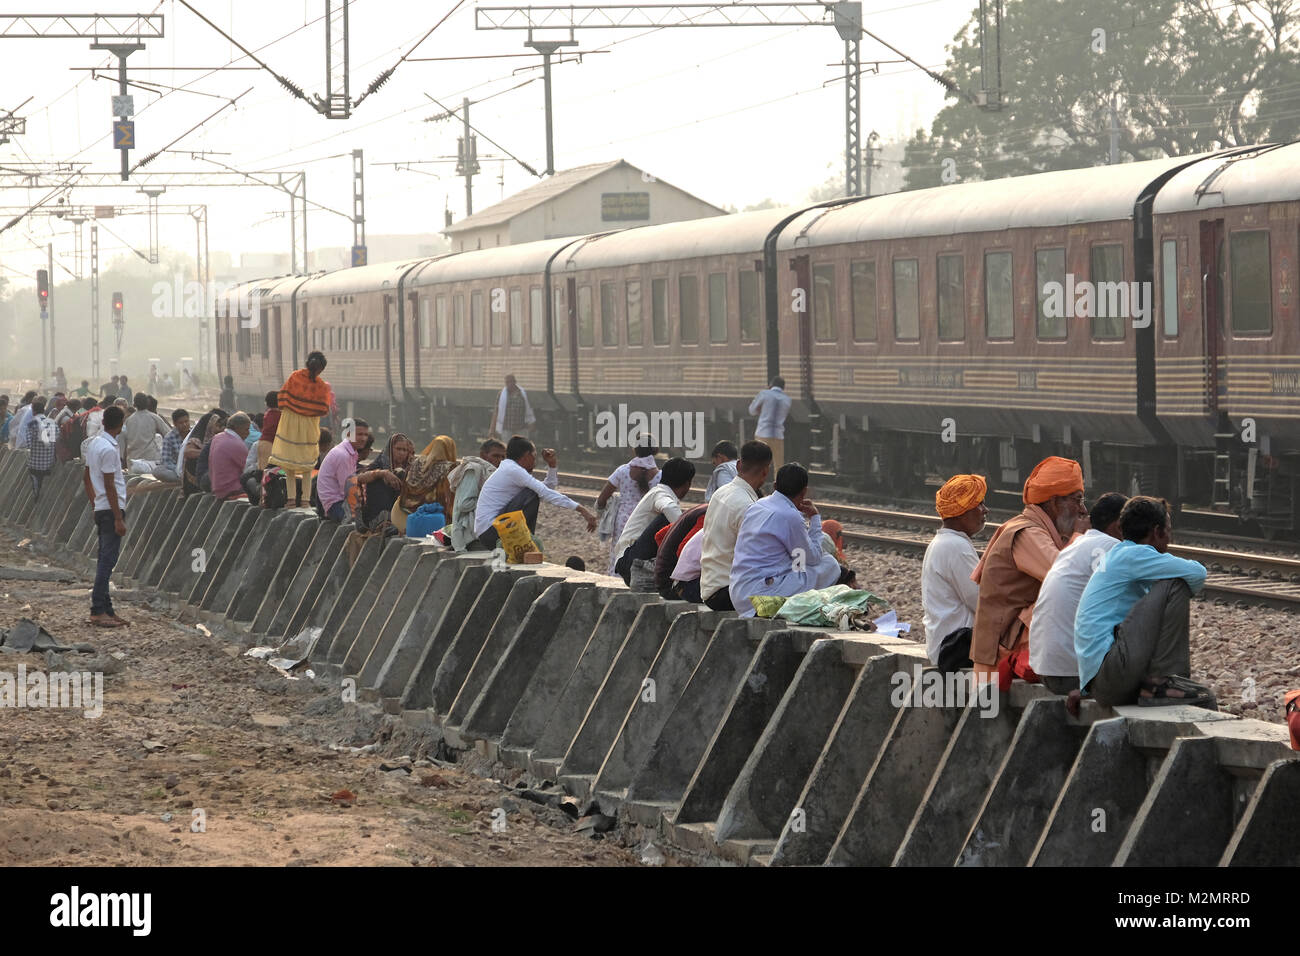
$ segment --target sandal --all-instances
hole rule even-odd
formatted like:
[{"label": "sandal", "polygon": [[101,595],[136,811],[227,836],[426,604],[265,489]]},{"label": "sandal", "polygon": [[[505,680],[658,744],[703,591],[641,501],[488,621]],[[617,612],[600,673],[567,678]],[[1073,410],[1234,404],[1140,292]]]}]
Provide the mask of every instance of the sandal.
[{"label": "sandal", "polygon": [[[1217,702],[1212,690],[1208,687],[1178,675],[1169,675],[1159,679],[1142,681],[1138,701],[1139,706],[1198,706],[1206,709],[1217,710]],[[1172,691],[1178,696],[1171,696]]]}]

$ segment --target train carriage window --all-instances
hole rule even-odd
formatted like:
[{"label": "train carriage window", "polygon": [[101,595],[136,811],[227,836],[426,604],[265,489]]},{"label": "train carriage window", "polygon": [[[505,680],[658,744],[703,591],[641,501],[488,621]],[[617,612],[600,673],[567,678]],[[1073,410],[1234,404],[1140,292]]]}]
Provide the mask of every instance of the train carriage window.
[{"label": "train carriage window", "polygon": [[484,297],[482,291],[472,291],[471,296],[471,309],[470,313],[471,331],[471,345],[481,347],[484,343],[484,324],[485,320]]},{"label": "train carriage window", "polygon": [[754,342],[761,338],[760,273],[743,268],[739,274],[740,333],[742,342]]},{"label": "train carriage window", "polygon": [[894,260],[893,266],[894,328],[895,339],[899,341],[914,340],[919,339],[919,264],[917,258]]},{"label": "train carriage window", "polygon": [[447,300],[445,296],[437,296],[435,300],[435,340],[437,348],[446,348],[448,340],[448,327]]},{"label": "train carriage window", "polygon": [[509,310],[509,322],[510,334],[509,341],[512,346],[523,345],[524,323],[522,296],[522,292],[519,288],[510,289]]},{"label": "train carriage window", "polygon": [[1177,239],[1167,239],[1161,243],[1161,297],[1163,321],[1163,334],[1167,337],[1174,337],[1178,336],[1177,253]]},{"label": "train carriage window", "polygon": [[616,291],[615,281],[602,281],[599,286],[600,306],[601,342],[602,346],[616,346],[618,342],[617,336]]},{"label": "train carriage window", "polygon": [[508,320],[507,307],[504,290],[500,288],[494,288],[489,293],[489,297],[487,320],[490,342],[494,347],[503,344],[506,331],[506,324]]},{"label": "train carriage window", "polygon": [[708,312],[710,341],[716,343],[725,343],[729,339],[726,300],[726,273],[711,273],[708,278]]},{"label": "train carriage window", "polygon": [[699,322],[699,295],[698,280],[695,275],[680,275],[678,281],[679,289],[680,339],[681,343],[698,344]]},{"label": "train carriage window", "polygon": [[1094,245],[1091,250],[1091,272],[1090,277],[1095,298],[1091,322],[1092,336],[1096,339],[1123,339],[1125,335],[1125,322],[1131,313],[1132,303],[1128,302],[1129,288],[1124,282],[1123,269],[1123,247],[1118,244]]},{"label": "train carriage window", "polygon": [[420,349],[430,349],[431,343],[430,310],[428,296],[421,296],[419,300],[419,334],[418,341]]},{"label": "train carriage window", "polygon": [[[1059,340],[1068,337],[1063,299],[1066,277],[1064,248],[1036,249],[1036,289],[1037,307],[1036,332],[1038,340]],[[1053,299],[1050,316],[1047,304],[1049,298]]]},{"label": "train carriage window", "polygon": [[652,283],[652,330],[654,345],[667,345],[670,341],[667,300],[667,278],[653,278]]},{"label": "train carriage window", "polygon": [[629,347],[641,347],[643,343],[642,310],[641,301],[641,283],[636,280],[629,280],[625,287],[627,331],[627,343]]},{"label": "train carriage window", "polygon": [[532,286],[530,290],[530,309],[529,322],[531,329],[531,344],[536,345],[543,345],[545,340],[545,321],[543,292],[540,286]]},{"label": "train carriage window", "polygon": [[1013,265],[1011,252],[988,252],[984,258],[984,267],[986,334],[987,339],[1013,339],[1015,334],[1014,316]]},{"label": "train carriage window", "polygon": [[562,348],[565,341],[565,330],[568,324],[568,317],[564,299],[564,285],[558,284],[553,288],[552,305],[552,328],[553,344],[555,348]]},{"label": "train carriage window", "polygon": [[814,333],[817,341],[834,341],[838,338],[835,311],[835,274],[834,265],[830,263],[813,265],[813,307]]},{"label": "train carriage window", "polygon": [[938,327],[939,338],[943,341],[961,341],[965,335],[964,280],[963,256],[959,255],[938,255],[936,279],[937,285]]},{"label": "train carriage window", "polygon": [[453,299],[453,345],[459,347],[465,345],[465,299],[463,293],[457,293]]},{"label": "train carriage window", "polygon": [[1266,229],[1231,233],[1229,240],[1230,249],[1232,329],[1234,333],[1251,334],[1270,334],[1272,330],[1271,309],[1271,272],[1269,235]]},{"label": "train carriage window", "polygon": [[851,305],[853,321],[853,337],[855,341],[875,341],[877,337],[877,299],[875,262],[871,260],[851,262],[850,267]]},{"label": "train carriage window", "polygon": [[578,346],[594,346],[594,319],[592,305],[592,291],[589,285],[578,287],[577,317],[578,321]]}]

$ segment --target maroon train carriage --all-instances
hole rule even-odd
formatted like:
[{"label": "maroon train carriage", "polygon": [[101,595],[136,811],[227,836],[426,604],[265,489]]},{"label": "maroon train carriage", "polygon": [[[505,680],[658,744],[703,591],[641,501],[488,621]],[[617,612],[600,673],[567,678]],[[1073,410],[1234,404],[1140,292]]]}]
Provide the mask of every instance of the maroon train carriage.
[{"label": "maroon train carriage", "polygon": [[[567,447],[590,446],[594,414],[625,404],[630,411],[706,413],[708,442],[752,434],[747,403],[772,375],[782,373],[794,402],[787,455],[824,465],[857,485],[917,494],[926,479],[957,469],[985,471],[1002,490],[1015,494],[1032,464],[1053,452],[1081,459],[1091,488],[1156,491],[1204,504],[1218,500],[1278,511],[1294,438],[1300,357],[1290,316],[1291,270],[1296,259],[1295,191],[1283,174],[1297,147],[1261,147],[831,202],[805,210],[772,210],[539,242],[256,284],[272,318],[267,338],[240,337],[218,319],[219,344],[242,397],[272,388],[315,347],[332,357],[328,377],[351,410],[386,428],[449,433],[469,442],[484,432],[505,373],[514,373],[530,392],[544,438]],[[1226,419],[1250,413],[1266,441],[1225,451]],[[1179,311],[1171,313],[1163,287],[1177,275]],[[1202,275],[1202,249],[1214,249],[1214,270]]]}]

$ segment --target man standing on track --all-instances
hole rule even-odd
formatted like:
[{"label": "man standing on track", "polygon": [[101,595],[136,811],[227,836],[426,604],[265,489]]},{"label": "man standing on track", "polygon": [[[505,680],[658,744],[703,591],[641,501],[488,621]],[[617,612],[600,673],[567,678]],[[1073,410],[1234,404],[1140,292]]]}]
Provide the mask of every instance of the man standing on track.
[{"label": "man standing on track", "polygon": [[536,420],[525,390],[519,387],[515,375],[506,375],[505,386],[499,394],[488,437],[497,438],[517,435],[527,438],[530,430]]},{"label": "man standing on track", "polygon": [[92,589],[90,623],[103,627],[123,627],[127,622],[114,614],[108,582],[120,554],[121,542],[126,532],[125,516],[126,486],[117,437],[121,431],[125,415],[119,406],[111,406],[103,411],[102,431],[87,442],[83,472],[83,485],[87,498],[91,502],[98,533],[98,554],[95,581]]},{"label": "man standing on track", "polygon": [[749,414],[759,416],[754,437],[767,444],[772,450],[772,459],[770,475],[774,475],[778,472],[784,461],[784,427],[793,401],[784,391],[785,380],[779,376],[772,379],[769,389],[761,390],[749,407]]}]

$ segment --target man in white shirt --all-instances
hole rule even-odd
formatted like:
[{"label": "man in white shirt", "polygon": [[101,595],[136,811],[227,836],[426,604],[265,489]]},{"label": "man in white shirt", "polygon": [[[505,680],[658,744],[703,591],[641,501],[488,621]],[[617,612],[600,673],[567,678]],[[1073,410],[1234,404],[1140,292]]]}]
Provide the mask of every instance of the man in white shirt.
[{"label": "man in white shirt", "polygon": [[98,555],[95,582],[92,590],[90,623],[103,627],[123,627],[127,622],[114,614],[109,589],[109,580],[120,553],[121,541],[126,532],[125,516],[126,484],[121,462],[118,436],[122,429],[124,414],[121,408],[114,406],[104,410],[101,432],[87,442],[83,472],[83,488],[92,506],[98,533]]},{"label": "man in white shirt", "polygon": [[700,597],[712,610],[734,610],[729,587],[736,540],[745,512],[758,498],[758,490],[767,479],[772,467],[773,451],[765,442],[754,440],[741,446],[737,477],[717,491],[710,500],[702,531],[701,554]]},{"label": "man in white shirt", "polygon": [[1121,541],[1120,516],[1127,499],[1124,495],[1112,492],[1100,497],[1089,513],[1091,527],[1087,532],[1077,537],[1060,552],[1044,579],[1034,608],[1029,650],[1030,667],[1052,693],[1066,695],[1079,688],[1078,662],[1075,651],[1075,616],[1085,587],[1109,550]]},{"label": "man in white shirt", "polygon": [[521,436],[513,436],[507,444],[505,458],[480,489],[475,515],[475,532],[482,547],[489,550],[496,548],[499,537],[491,522],[502,514],[520,510],[524,513],[530,532],[535,531],[540,501],[578,512],[586,520],[588,532],[595,530],[597,519],[593,512],[555,490],[558,485],[558,464],[554,449],[543,449],[543,456],[549,469],[544,484],[531,475],[536,461],[536,448],[532,441]]},{"label": "man in white shirt", "polygon": [[921,572],[923,613],[927,655],[931,662],[947,672],[970,665],[969,653],[971,632],[979,595],[979,587],[970,579],[979,558],[970,538],[983,528],[987,512],[984,502],[987,490],[986,480],[980,475],[957,475],[948,480],[936,493],[936,510],[944,522],[926,549]]},{"label": "man in white shirt", "polygon": [[755,438],[768,444],[771,448],[773,456],[771,470],[773,475],[779,470],[784,461],[784,426],[793,401],[784,391],[785,380],[778,376],[772,380],[769,388],[759,392],[749,407],[749,414],[758,416],[755,433]]},{"label": "man in white shirt", "polygon": [[499,394],[488,437],[502,437],[507,439],[517,434],[528,437],[528,431],[537,421],[525,390],[518,386],[514,375],[506,375],[505,386]]},{"label": "man in white shirt", "polygon": [[632,560],[653,560],[659,551],[652,535],[666,525],[675,522],[682,514],[680,499],[689,493],[695,474],[695,465],[681,458],[672,458],[661,469],[661,480],[644,495],[625,523],[623,531],[613,550],[616,557],[615,570],[630,585]]}]

